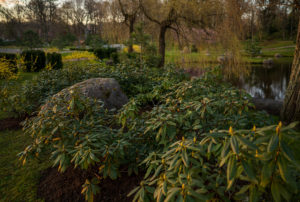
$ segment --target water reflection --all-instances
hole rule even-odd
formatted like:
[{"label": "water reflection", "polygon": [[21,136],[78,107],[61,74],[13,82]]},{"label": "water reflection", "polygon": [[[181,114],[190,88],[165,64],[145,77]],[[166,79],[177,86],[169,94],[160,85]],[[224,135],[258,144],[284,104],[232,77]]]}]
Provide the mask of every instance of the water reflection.
[{"label": "water reflection", "polygon": [[279,59],[275,61],[273,65],[269,66],[259,65],[252,65],[248,75],[241,78],[237,85],[241,88],[245,89],[252,97],[263,98],[267,98],[277,100],[283,100],[288,83],[291,71],[292,58],[287,58],[289,59],[283,58],[285,59]]}]

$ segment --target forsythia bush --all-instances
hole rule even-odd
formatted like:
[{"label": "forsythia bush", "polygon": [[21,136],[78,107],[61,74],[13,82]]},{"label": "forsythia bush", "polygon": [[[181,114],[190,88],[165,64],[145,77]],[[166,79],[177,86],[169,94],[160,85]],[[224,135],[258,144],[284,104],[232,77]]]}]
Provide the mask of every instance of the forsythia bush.
[{"label": "forsythia bush", "polygon": [[55,53],[59,52],[59,49],[55,47],[50,47],[52,48],[45,48],[44,51],[46,54],[51,53]]},{"label": "forsythia bush", "polygon": [[78,60],[82,59],[93,60],[97,59],[95,55],[93,53],[86,51],[74,51],[76,52],[72,52],[71,54],[64,56],[63,57],[63,61],[74,60]]},{"label": "forsythia bush", "polygon": [[0,79],[13,79],[17,77],[16,73],[14,72],[14,68],[11,67],[11,63],[5,59],[4,58],[0,58]]},{"label": "forsythia bush", "polygon": [[[141,46],[134,44],[132,47],[134,52],[139,53],[141,53]],[[122,50],[126,53],[128,53],[128,47],[126,47]]]},{"label": "forsythia bush", "polygon": [[61,54],[54,52],[50,53],[47,53],[47,65],[52,67],[50,68],[52,69],[61,69],[63,66],[62,58]]},{"label": "forsythia bush", "polygon": [[21,53],[21,57],[23,61],[26,68],[24,70],[28,72],[38,72],[45,68],[46,64],[46,56],[44,51],[38,50],[26,50]]}]

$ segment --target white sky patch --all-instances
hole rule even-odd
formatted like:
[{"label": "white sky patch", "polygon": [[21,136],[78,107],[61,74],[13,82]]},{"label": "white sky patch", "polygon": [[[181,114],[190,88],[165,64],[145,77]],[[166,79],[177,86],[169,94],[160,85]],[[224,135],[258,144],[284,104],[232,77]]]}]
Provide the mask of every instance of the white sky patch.
[{"label": "white sky patch", "polygon": [[0,0],[0,5],[4,7],[9,7],[7,8],[14,6],[17,1],[15,0]]}]

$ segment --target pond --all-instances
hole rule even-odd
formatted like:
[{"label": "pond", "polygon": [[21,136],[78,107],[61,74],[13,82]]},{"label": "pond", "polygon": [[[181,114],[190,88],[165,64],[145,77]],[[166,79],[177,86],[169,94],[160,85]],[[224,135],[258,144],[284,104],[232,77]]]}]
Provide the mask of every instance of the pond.
[{"label": "pond", "polygon": [[240,88],[245,89],[252,97],[265,99],[269,99],[281,101],[284,99],[286,89],[288,84],[291,71],[292,62],[293,58],[281,58],[279,59],[275,59],[273,65],[254,64],[249,67],[249,75],[241,77],[239,82],[236,85]]}]

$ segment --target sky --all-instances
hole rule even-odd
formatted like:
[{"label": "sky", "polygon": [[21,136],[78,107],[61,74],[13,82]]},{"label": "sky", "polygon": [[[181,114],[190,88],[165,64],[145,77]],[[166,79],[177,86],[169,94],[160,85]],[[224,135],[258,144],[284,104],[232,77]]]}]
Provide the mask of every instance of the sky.
[{"label": "sky", "polygon": [[[22,2],[22,0],[0,0],[0,5],[6,7],[12,7],[15,3],[19,1],[20,2]],[[56,2],[61,3],[65,1],[66,0],[59,0]]]},{"label": "sky", "polygon": [[15,0],[0,0],[0,2],[1,6],[8,7],[12,6],[14,4]]}]

